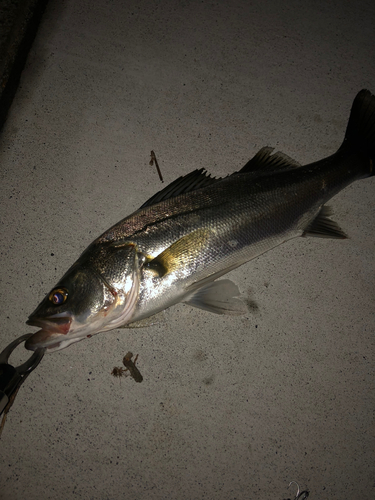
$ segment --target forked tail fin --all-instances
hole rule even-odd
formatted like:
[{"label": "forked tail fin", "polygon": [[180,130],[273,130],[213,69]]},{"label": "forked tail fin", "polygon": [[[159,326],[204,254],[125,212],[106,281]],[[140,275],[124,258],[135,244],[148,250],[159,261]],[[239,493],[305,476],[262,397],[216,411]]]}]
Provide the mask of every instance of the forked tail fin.
[{"label": "forked tail fin", "polygon": [[347,128],[343,145],[345,147],[349,146],[352,150],[357,151],[367,157],[369,157],[372,162],[372,174],[375,174],[375,96],[368,90],[363,89],[359,92],[355,98],[352,107]]}]

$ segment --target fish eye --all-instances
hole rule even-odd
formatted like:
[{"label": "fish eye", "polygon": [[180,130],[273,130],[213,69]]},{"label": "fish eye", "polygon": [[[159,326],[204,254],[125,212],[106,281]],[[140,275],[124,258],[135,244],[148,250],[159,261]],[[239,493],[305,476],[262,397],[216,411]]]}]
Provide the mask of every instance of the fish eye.
[{"label": "fish eye", "polygon": [[66,301],[68,297],[68,291],[63,288],[59,288],[52,291],[49,296],[49,300],[55,305],[60,305],[66,302]]}]

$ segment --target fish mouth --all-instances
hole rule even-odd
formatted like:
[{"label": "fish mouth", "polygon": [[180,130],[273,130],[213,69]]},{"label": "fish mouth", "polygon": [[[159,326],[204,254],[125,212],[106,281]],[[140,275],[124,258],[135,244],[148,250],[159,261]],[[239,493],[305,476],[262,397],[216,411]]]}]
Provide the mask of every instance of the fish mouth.
[{"label": "fish mouth", "polygon": [[25,345],[26,349],[34,351],[40,348],[45,348],[49,350],[57,350],[62,342],[66,339],[66,336],[70,329],[72,318],[68,316],[62,317],[48,317],[46,318],[30,317],[26,323],[26,324],[43,328],[34,334],[26,341]]}]

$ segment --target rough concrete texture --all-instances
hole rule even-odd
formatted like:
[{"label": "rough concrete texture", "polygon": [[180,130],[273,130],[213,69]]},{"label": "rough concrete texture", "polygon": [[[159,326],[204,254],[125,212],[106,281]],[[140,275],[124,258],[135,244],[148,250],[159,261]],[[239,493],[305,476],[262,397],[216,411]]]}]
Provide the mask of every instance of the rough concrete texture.
[{"label": "rough concrete texture", "polygon": [[[375,179],[367,179],[351,185],[331,201],[336,221],[350,234],[350,240],[297,239],[289,242],[229,274],[255,306],[245,317],[221,317],[180,304],[166,311],[164,321],[145,329],[118,330],[93,337],[58,353],[47,355],[19,392],[0,441],[0,498],[8,500],[39,499],[281,499],[295,497],[294,480],[316,500],[374,499],[374,387]],[[341,143],[354,96],[362,87],[375,91],[375,4],[369,0],[354,2],[249,1],[215,2],[50,0],[1,138],[1,346],[34,329],[24,325],[29,314],[95,236],[128,214],[162,187],[155,170],[149,163],[151,149],[156,152],[166,183],[200,166],[220,177],[239,169],[261,146],[272,145],[304,164],[332,154]],[[138,365],[145,379],[139,385],[130,378],[114,379],[110,373],[128,350],[139,354]],[[13,362],[30,354],[19,347]]]}]

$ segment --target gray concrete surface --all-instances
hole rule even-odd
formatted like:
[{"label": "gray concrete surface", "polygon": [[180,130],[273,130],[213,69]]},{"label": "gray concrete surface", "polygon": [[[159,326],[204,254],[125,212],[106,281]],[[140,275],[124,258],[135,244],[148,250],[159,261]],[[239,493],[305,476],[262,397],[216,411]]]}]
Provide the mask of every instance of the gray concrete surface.
[{"label": "gray concrete surface", "polygon": [[[230,274],[245,295],[255,301],[259,308],[244,317],[219,317],[181,304],[166,311],[164,321],[147,329],[120,330],[98,335],[45,358],[22,388],[8,417],[0,443],[0,498],[8,500],[35,499],[282,499],[295,496],[288,485],[293,479],[311,492],[310,498],[322,500],[374,499],[374,387],[375,179],[353,184],[331,202],[337,222],[351,235],[349,240],[298,239],[285,244]],[[166,182],[201,166],[215,175],[225,175],[241,167],[261,146],[272,145],[305,164],[333,153],[342,141],[352,100],[361,87],[375,91],[375,7],[373,2],[273,1],[185,2],[50,0],[0,141],[1,153],[1,347],[33,329],[24,325],[28,315],[94,237],[135,209],[162,186],[149,162],[150,149],[155,150]],[[115,379],[110,374],[128,350],[138,354],[144,381],[138,385],[131,378]],[[23,349],[15,352],[14,362],[29,356]]]}]

